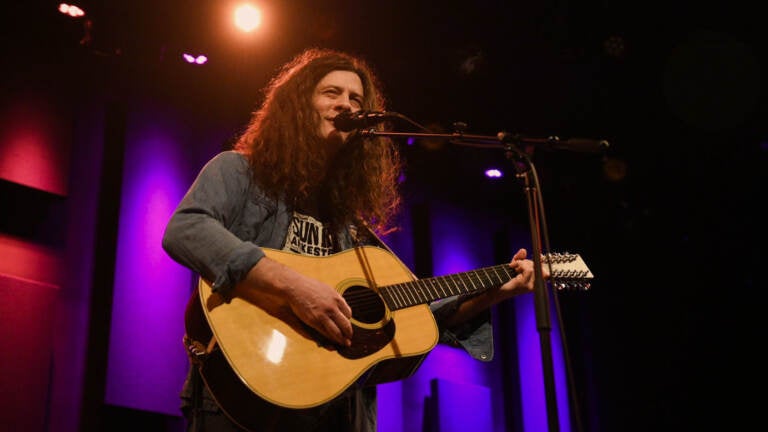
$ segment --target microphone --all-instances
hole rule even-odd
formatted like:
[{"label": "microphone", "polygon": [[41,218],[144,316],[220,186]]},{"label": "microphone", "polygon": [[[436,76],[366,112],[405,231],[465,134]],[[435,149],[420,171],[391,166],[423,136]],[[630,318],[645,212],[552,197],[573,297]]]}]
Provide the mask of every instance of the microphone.
[{"label": "microphone", "polygon": [[349,132],[358,129],[373,126],[388,120],[400,117],[400,114],[392,112],[380,111],[363,111],[353,112],[345,111],[338,114],[333,120],[334,125],[338,131]]}]

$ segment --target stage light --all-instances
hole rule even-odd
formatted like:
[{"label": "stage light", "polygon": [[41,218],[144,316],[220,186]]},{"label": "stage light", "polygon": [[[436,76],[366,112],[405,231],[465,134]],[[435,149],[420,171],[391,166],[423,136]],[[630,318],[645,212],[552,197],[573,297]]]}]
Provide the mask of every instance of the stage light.
[{"label": "stage light", "polygon": [[64,3],[59,3],[58,11],[62,13],[70,16],[74,18],[84,17],[85,13],[82,9],[75,5],[71,5]]},{"label": "stage light", "polygon": [[208,59],[207,56],[203,55],[194,56],[190,54],[186,53],[183,53],[182,56],[187,63],[201,65],[206,63]]},{"label": "stage light", "polygon": [[503,176],[503,174],[501,170],[497,169],[489,169],[485,171],[486,178],[487,177],[492,179],[504,177]]},{"label": "stage light", "polygon": [[234,15],[235,25],[240,29],[246,32],[250,32],[260,25],[261,21],[261,11],[255,7],[249,4],[245,4],[236,8]]}]

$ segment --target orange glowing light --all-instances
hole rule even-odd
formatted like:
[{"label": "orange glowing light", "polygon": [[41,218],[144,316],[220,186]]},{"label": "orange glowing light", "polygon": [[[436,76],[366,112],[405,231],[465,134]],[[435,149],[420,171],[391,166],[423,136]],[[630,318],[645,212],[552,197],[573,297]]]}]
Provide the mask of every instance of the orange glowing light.
[{"label": "orange glowing light", "polygon": [[58,7],[59,12],[63,13],[75,18],[81,17],[85,15],[85,13],[82,9],[75,5],[71,5],[64,3],[60,3]]},{"label": "orange glowing light", "polygon": [[245,4],[236,8],[234,15],[234,18],[236,27],[246,32],[251,32],[261,24],[261,11],[255,7],[249,4]]}]

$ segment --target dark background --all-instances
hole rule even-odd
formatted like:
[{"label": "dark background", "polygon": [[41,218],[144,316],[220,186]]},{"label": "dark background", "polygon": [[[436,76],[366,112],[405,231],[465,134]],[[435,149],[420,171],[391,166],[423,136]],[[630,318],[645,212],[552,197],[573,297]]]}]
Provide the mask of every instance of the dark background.
[{"label": "dark background", "polygon": [[[766,177],[766,40],[762,15],[751,2],[647,2],[631,4],[616,1],[468,2],[463,4],[408,1],[367,2],[315,1],[266,2],[263,31],[248,41],[228,30],[219,2],[187,1],[83,2],[93,27],[58,14],[48,1],[5,5],[2,34],[3,92],[32,83],[63,99],[101,92],[117,99],[136,92],[175,102],[194,119],[229,124],[234,135],[260,100],[260,90],[279,65],[307,46],[341,48],[365,56],[378,71],[389,100],[387,107],[437,131],[450,132],[454,121],[467,122],[469,133],[491,135],[503,130],[535,138],[551,136],[605,139],[612,145],[606,155],[536,149],[530,151],[539,173],[552,248],[579,251],[597,277],[590,293],[563,294],[560,299],[586,430],[650,430],[733,429],[757,420],[762,365],[760,316],[764,283],[760,277],[765,239],[762,204]],[[404,149],[408,164],[407,179],[419,190],[470,206],[501,206],[513,217],[524,217],[525,199],[503,152],[420,142]],[[507,177],[491,185],[476,173],[489,164],[506,168]],[[204,51],[210,59],[205,67],[191,67],[180,60],[181,51]],[[23,221],[4,219],[10,230],[23,231]]]}]

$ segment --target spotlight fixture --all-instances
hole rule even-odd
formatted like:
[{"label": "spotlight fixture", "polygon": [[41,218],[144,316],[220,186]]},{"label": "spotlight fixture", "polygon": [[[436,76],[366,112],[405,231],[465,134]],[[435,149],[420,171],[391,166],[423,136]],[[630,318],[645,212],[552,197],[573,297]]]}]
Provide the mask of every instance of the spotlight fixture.
[{"label": "spotlight fixture", "polygon": [[487,177],[492,179],[504,177],[503,176],[503,172],[502,171],[498,169],[493,168],[485,171],[486,178]]},{"label": "spotlight fixture", "polygon": [[261,11],[255,7],[249,4],[244,4],[235,9],[234,18],[236,27],[246,32],[251,32],[261,24]]},{"label": "spotlight fixture", "polygon": [[81,17],[85,15],[85,13],[82,9],[75,5],[71,5],[64,3],[60,3],[58,7],[59,12],[63,14],[69,15],[70,17],[77,18]]},{"label": "spotlight fixture", "polygon": [[182,56],[187,63],[201,65],[206,63],[208,59],[205,55],[201,55],[195,56],[187,53],[183,53]]}]

